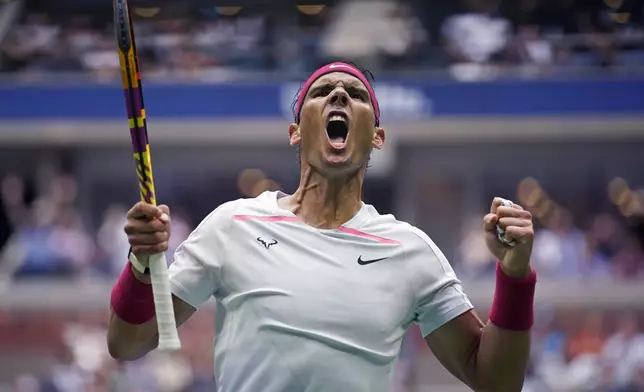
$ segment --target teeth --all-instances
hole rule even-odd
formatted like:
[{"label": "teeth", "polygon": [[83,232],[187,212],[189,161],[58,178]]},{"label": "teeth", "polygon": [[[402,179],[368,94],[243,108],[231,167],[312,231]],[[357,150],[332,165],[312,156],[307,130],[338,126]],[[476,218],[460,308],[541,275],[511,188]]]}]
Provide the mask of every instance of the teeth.
[{"label": "teeth", "polygon": [[329,118],[329,122],[335,121],[339,121],[346,122],[346,118],[344,116],[338,115],[334,115]]}]

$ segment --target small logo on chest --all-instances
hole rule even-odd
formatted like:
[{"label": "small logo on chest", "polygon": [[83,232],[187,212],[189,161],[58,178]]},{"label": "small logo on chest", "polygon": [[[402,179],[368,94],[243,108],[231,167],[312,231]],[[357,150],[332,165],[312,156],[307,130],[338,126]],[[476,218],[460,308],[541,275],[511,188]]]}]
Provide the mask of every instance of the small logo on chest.
[{"label": "small logo on chest", "polygon": [[268,249],[272,246],[278,244],[278,241],[274,239],[267,240],[262,238],[263,237],[258,237],[257,240],[260,243],[267,249]]},{"label": "small logo on chest", "polygon": [[388,257],[373,259],[368,260],[362,259],[362,256],[359,256],[358,260],[358,264],[361,265],[366,265],[370,264],[383,260],[390,258]]}]

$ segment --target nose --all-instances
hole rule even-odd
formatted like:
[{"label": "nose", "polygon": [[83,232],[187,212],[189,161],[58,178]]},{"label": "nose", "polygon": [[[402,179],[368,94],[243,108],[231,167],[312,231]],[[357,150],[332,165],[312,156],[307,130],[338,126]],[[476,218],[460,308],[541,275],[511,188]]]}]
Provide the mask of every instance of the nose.
[{"label": "nose", "polygon": [[349,101],[349,96],[345,89],[340,87],[337,87],[329,96],[329,103],[332,105],[337,106],[341,106],[343,107],[348,105]]}]

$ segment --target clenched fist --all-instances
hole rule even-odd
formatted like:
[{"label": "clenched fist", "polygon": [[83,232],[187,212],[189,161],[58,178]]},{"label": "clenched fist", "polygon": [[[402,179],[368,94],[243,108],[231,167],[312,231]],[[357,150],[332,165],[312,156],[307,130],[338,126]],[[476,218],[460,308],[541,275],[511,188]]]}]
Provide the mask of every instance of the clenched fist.
[{"label": "clenched fist", "polygon": [[140,263],[147,267],[150,255],[165,252],[168,248],[168,243],[170,236],[170,225],[169,208],[164,205],[157,206],[142,202],[138,202],[127,212],[127,222],[124,229],[128,237],[128,241],[132,248],[132,251]]},{"label": "clenched fist", "polygon": [[[503,206],[505,200],[497,197],[493,200],[490,211],[484,218],[484,227],[487,245],[492,254],[500,260],[501,267],[507,275],[515,277],[521,277],[526,276],[531,272],[530,261],[534,237],[534,230],[531,212],[524,210],[520,205]],[[501,242],[497,236],[497,224],[505,233],[505,238],[506,242],[514,242],[511,244]]]}]

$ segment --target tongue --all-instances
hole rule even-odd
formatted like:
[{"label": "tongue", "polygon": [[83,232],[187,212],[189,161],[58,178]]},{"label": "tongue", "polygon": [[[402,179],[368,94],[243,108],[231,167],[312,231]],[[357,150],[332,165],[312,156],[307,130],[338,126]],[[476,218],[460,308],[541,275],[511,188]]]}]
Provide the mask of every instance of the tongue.
[{"label": "tongue", "polygon": [[330,138],[330,142],[332,146],[336,147],[340,147],[344,146],[345,142],[345,138],[344,138],[340,136],[336,137]]}]

